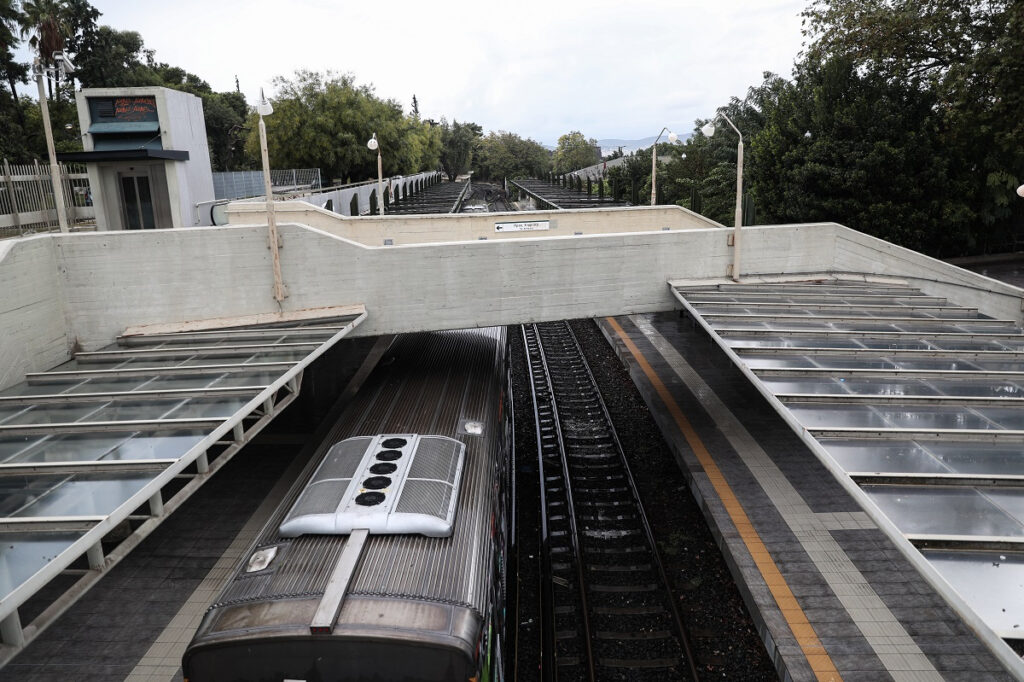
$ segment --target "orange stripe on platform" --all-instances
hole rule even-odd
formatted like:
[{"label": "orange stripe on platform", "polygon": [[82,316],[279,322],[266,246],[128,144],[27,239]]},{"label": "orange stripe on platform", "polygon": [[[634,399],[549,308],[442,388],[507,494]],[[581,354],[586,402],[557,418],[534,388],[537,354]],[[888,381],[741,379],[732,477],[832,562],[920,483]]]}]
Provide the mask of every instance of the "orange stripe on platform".
[{"label": "orange stripe on platform", "polygon": [[820,681],[838,682],[842,679],[778,568],[734,493],[709,452],[676,401],[640,350],[614,318],[608,317],[607,321],[633,356],[661,399],[699,461],[777,603],[812,670]]}]

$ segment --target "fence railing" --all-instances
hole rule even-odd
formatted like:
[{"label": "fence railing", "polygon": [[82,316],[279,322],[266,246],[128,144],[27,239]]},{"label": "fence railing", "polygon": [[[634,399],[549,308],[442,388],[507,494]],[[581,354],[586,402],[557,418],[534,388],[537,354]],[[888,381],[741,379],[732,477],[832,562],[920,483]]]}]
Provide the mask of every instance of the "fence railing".
[{"label": "fence railing", "polygon": [[[264,195],[264,182],[262,170],[247,171],[219,172],[213,173],[214,193],[216,200],[250,198]],[[275,193],[317,189],[322,186],[320,168],[308,168],[306,169],[289,169],[271,170],[271,180]]]},{"label": "fence railing", "polygon": [[[31,164],[11,164],[4,158],[0,171],[0,237],[55,230],[59,229],[49,164],[42,164],[37,161]],[[90,187],[84,164],[59,164],[61,181],[69,223],[90,222],[96,220]]]}]

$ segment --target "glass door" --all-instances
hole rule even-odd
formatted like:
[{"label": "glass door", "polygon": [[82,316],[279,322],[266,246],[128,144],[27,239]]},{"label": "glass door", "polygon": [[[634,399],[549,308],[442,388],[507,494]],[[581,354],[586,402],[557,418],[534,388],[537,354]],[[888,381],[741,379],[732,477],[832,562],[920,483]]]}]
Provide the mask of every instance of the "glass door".
[{"label": "glass door", "polygon": [[122,198],[122,206],[125,229],[155,229],[156,223],[148,175],[135,175],[121,173],[120,178],[120,186]]}]

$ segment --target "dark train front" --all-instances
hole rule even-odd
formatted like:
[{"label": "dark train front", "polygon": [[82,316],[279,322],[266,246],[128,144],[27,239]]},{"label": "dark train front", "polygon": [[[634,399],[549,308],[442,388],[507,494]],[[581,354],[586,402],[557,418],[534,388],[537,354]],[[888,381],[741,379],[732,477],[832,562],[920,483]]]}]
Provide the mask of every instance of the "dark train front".
[{"label": "dark train front", "polygon": [[399,336],[336,423],[327,438],[206,615],[183,658],[183,673],[190,682],[249,680],[325,682],[347,680],[503,680],[510,659],[505,613],[510,530],[511,423],[505,329],[500,328]]}]

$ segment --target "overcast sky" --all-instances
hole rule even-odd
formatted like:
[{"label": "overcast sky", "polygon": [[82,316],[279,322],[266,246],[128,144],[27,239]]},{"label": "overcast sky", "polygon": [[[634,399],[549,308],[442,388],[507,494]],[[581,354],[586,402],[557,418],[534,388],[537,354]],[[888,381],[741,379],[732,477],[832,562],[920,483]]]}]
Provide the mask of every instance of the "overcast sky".
[{"label": "overcast sky", "polygon": [[694,118],[706,117],[731,96],[741,96],[769,70],[788,77],[802,43],[799,14],[809,0],[638,0],[630,4],[617,0],[523,0],[507,3],[443,0],[372,2],[321,0],[173,0],[91,0],[102,13],[99,23],[139,32],[158,60],[182,67],[206,80],[217,91],[233,89],[236,74],[249,101],[277,75],[288,75],[301,68],[353,73],[360,84],[373,83],[379,96],[398,99],[408,112],[414,93],[424,118],[471,120],[490,130],[508,130],[550,145],[569,130],[579,130],[589,137],[635,139],[657,134],[663,125],[682,133],[692,130]]}]

